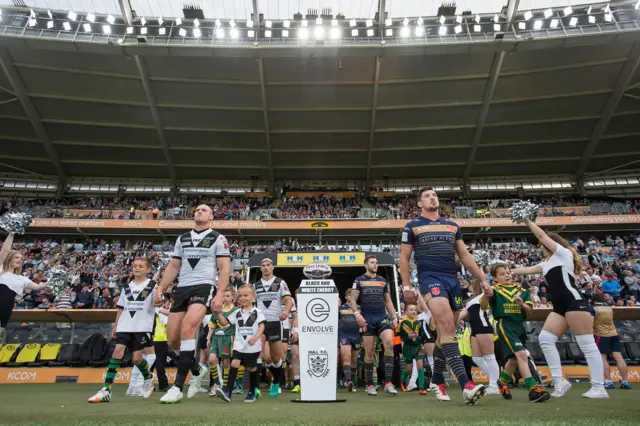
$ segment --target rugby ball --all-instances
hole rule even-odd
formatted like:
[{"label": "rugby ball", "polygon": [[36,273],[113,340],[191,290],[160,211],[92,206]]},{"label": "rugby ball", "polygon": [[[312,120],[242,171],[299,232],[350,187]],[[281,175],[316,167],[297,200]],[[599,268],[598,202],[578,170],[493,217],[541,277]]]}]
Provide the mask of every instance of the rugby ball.
[{"label": "rugby ball", "polygon": [[321,279],[328,278],[331,274],[332,271],[330,266],[326,264],[317,262],[309,264],[304,267],[303,272],[306,278],[311,279]]}]

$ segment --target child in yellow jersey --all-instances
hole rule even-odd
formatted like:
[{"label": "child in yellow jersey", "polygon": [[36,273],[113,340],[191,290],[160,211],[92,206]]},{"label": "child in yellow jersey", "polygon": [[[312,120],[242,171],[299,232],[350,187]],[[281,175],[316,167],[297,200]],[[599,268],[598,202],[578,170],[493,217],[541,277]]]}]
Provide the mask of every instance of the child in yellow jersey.
[{"label": "child in yellow jersey", "polygon": [[411,375],[414,359],[418,370],[418,391],[420,395],[426,395],[424,384],[424,353],[422,345],[424,339],[423,332],[422,321],[417,318],[418,314],[416,305],[410,304],[406,308],[406,318],[402,319],[398,326],[397,333],[401,337],[403,344],[403,354],[405,365],[405,370],[402,377],[402,387],[403,391],[407,392],[407,380]]},{"label": "child in yellow jersey", "polygon": [[517,366],[524,381],[525,386],[529,392],[529,401],[534,402],[543,402],[549,399],[550,395],[540,386],[532,376],[529,366],[527,353],[525,348],[526,338],[524,323],[527,319],[527,315],[533,312],[533,304],[529,292],[513,282],[510,268],[506,264],[496,263],[491,266],[490,273],[496,283],[489,294],[485,293],[480,301],[480,306],[484,311],[490,306],[494,317],[497,321],[497,332],[504,347],[504,355],[508,360],[497,384],[503,397],[509,401],[512,397],[508,387]]},{"label": "child in yellow jersey", "polygon": [[[210,365],[211,380],[209,396],[215,396],[219,383],[218,366],[221,359],[223,366],[223,383],[226,385],[230,367],[230,359],[232,351],[233,341],[233,337],[235,333],[235,326],[230,324],[223,326],[220,323],[216,315],[212,315],[209,325],[209,339],[211,343],[211,349],[209,361]],[[223,301],[222,316],[227,319],[230,314],[238,310],[233,303],[234,297],[234,293],[232,288],[227,288],[223,296]]]}]

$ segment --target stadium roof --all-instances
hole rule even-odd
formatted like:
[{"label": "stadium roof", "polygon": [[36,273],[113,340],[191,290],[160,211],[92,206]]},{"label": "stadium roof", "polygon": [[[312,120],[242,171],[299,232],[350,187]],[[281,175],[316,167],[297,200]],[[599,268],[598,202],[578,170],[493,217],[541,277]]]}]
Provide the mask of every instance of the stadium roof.
[{"label": "stadium roof", "polygon": [[448,178],[565,174],[580,178],[583,174],[615,168],[622,171],[636,167],[640,157],[640,95],[640,88],[638,30],[571,37],[495,42],[399,46],[382,45],[291,47],[210,47],[121,45],[0,37],[0,172],[25,171],[54,176],[161,178],[180,180],[246,180],[255,175],[261,180],[358,180]]}]

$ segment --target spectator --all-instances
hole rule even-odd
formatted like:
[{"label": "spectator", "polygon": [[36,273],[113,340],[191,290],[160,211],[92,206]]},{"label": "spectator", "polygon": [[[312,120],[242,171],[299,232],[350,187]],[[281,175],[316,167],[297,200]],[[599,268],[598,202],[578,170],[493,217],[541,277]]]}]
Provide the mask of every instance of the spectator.
[{"label": "spectator", "polygon": [[78,294],[77,299],[76,308],[81,309],[90,309],[93,307],[94,301],[92,294],[89,291],[89,286],[86,285],[82,287],[82,291]]},{"label": "spectator", "polygon": [[601,287],[603,292],[610,295],[614,299],[619,297],[622,290],[622,288],[617,280],[614,279],[614,273],[610,272],[605,273],[606,280],[602,283]]},{"label": "spectator", "polygon": [[608,306],[613,306],[615,303],[611,295],[610,294],[604,293],[604,299],[603,303]]},{"label": "spectator", "polygon": [[540,302],[538,306],[538,307],[543,308],[552,308],[552,304],[549,302],[546,296],[541,296],[540,298]]},{"label": "spectator", "polygon": [[51,308],[52,307],[51,302],[47,299],[45,298],[37,307],[37,309],[47,310]]},{"label": "spectator", "polygon": [[239,287],[244,284],[243,278],[238,270],[235,270],[230,280],[230,285],[237,289]]},{"label": "spectator", "polygon": [[110,292],[108,288],[104,288],[101,293],[95,300],[94,307],[96,309],[110,309],[115,308],[115,304],[113,303],[113,299]]},{"label": "spectator", "polygon": [[593,267],[594,268],[600,267],[602,262],[602,259],[600,255],[597,251],[593,251],[590,255],[589,253],[588,259],[589,265]]},{"label": "spectator", "polygon": [[637,275],[634,275],[631,270],[627,270],[623,272],[624,277],[623,281],[625,286],[625,293],[628,295],[633,295],[636,299],[640,299],[640,281]]},{"label": "spectator", "polygon": [[76,298],[76,294],[72,291],[70,287],[66,287],[64,293],[58,295],[55,299],[56,309],[69,309],[73,308],[73,304]]}]

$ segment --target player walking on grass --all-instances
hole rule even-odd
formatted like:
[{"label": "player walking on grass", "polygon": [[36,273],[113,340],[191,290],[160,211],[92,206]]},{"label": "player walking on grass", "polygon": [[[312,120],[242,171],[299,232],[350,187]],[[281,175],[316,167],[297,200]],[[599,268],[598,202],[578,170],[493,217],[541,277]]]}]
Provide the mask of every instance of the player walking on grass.
[{"label": "player walking on grass", "polygon": [[136,258],[132,265],[134,280],[125,286],[117,304],[118,310],[113,335],[116,345],[109,363],[103,387],[87,401],[91,403],[110,402],[112,395],[112,385],[126,349],[133,351],[133,358],[134,368],[138,368],[144,379],[144,383],[142,387],[142,397],[149,398],[154,390],[154,380],[147,362],[143,357],[143,348],[153,347],[152,335],[155,319],[155,310],[153,306],[154,295],[156,294],[156,281],[158,274],[151,280],[147,279],[146,275],[150,270],[150,261],[146,258]]},{"label": "player walking on grass", "polygon": [[[209,359],[210,369],[210,373],[213,380],[210,384],[209,396],[215,396],[217,391],[219,381],[218,372],[218,366],[221,359],[223,370],[223,384],[225,384],[230,370],[230,362],[231,352],[233,345],[233,338],[235,334],[235,328],[232,324],[222,325],[218,320],[217,315],[212,315],[209,326],[209,333],[208,338],[210,342],[210,355]],[[227,318],[239,309],[233,303],[234,296],[232,287],[225,290],[223,297],[223,306],[220,315]]]},{"label": "player walking on grass", "polygon": [[352,289],[347,289],[345,296],[347,303],[343,304],[339,307],[338,336],[338,342],[340,346],[340,354],[343,367],[344,379],[349,392],[356,392],[353,375],[357,375],[357,360],[361,345],[360,327],[353,310],[348,303],[351,297]]},{"label": "player walking on grass", "polygon": [[434,351],[434,368],[433,381],[441,391],[436,394],[441,401],[448,400],[446,393],[443,373],[447,362],[456,376],[463,391],[463,397],[466,404],[473,405],[484,396],[485,386],[476,384],[467,376],[456,340],[456,327],[462,302],[461,286],[457,278],[456,253],[465,268],[481,281],[485,291],[490,291],[486,278],[468,251],[462,239],[461,229],[457,223],[439,217],[439,199],[432,187],[425,187],[419,191],[417,204],[421,209],[421,216],[409,222],[402,231],[400,258],[399,264],[403,284],[405,288],[405,302],[415,303],[416,294],[411,284],[410,267],[411,254],[414,253],[418,271],[419,293],[423,295],[437,326],[437,339]]},{"label": "player walking on grass", "polygon": [[154,302],[157,307],[162,305],[161,296],[178,277],[178,284],[174,293],[167,326],[167,334],[170,346],[180,351],[176,377],[173,387],[161,398],[160,403],[172,404],[180,402],[183,397],[183,388],[188,372],[192,374],[187,397],[190,398],[197,394],[202,381],[207,375],[207,369],[199,365],[195,358],[196,334],[204,318],[210,302],[212,312],[219,313],[222,308],[222,297],[229,283],[230,258],[229,245],[225,237],[219,233],[209,228],[209,222],[212,218],[212,209],[206,205],[201,205],[196,208],[194,216],[195,228],[177,239],[172,260],[164,272],[162,280]]},{"label": "player walking on grass", "polygon": [[398,334],[402,340],[402,354],[404,359],[405,367],[402,379],[402,387],[403,391],[407,392],[407,381],[411,376],[414,359],[416,362],[416,366],[418,370],[418,376],[417,381],[418,391],[420,395],[426,395],[424,379],[425,379],[423,342],[424,340],[422,323],[418,318],[418,313],[416,305],[410,304],[406,306],[406,318],[401,320],[397,330]]},{"label": "player walking on grass", "polygon": [[266,350],[268,342],[268,350],[263,351],[263,359],[272,374],[272,383],[269,396],[277,397],[280,392],[280,375],[284,373],[282,367],[283,362],[286,356],[286,346],[288,339],[283,328],[282,321],[288,320],[290,312],[293,306],[293,300],[285,281],[273,275],[274,266],[271,258],[263,258],[260,266],[262,277],[259,281],[253,284],[255,290],[258,309],[262,312],[267,321],[262,339],[262,345]]},{"label": "player walking on grass", "polygon": [[365,377],[367,384],[366,391],[368,395],[375,396],[377,392],[373,379],[375,337],[380,336],[384,349],[384,369],[385,381],[384,392],[394,395],[398,393],[391,381],[394,367],[393,330],[397,328],[398,322],[397,314],[392,302],[388,283],[383,277],[377,274],[378,264],[376,256],[368,255],[365,260],[366,273],[356,278],[353,285],[349,304],[355,316],[359,326],[363,328],[364,332],[363,343],[365,355],[364,363]]},{"label": "player walking on grass", "polygon": [[523,324],[527,319],[527,315],[533,312],[533,304],[529,292],[513,282],[511,271],[506,264],[496,263],[491,266],[490,273],[496,283],[493,287],[493,296],[483,295],[480,301],[480,306],[485,310],[490,306],[494,317],[497,322],[497,332],[504,347],[503,349],[504,357],[508,360],[497,384],[503,397],[508,400],[512,398],[508,386],[517,367],[524,380],[525,386],[529,392],[529,402],[543,402],[548,400],[550,396],[543,387],[538,385],[531,373],[529,366],[528,354],[525,348],[526,340],[526,332]]},{"label": "player walking on grass", "polygon": [[547,234],[532,221],[526,220],[527,225],[540,242],[542,251],[548,256],[547,260],[536,266],[515,269],[511,272],[516,275],[543,274],[550,294],[553,310],[548,316],[539,337],[539,342],[552,375],[554,390],[551,396],[558,397],[564,396],[572,386],[563,376],[561,360],[556,344],[557,340],[571,328],[576,337],[576,341],[584,354],[591,376],[591,389],[582,396],[586,398],[595,399],[609,398],[604,386],[604,376],[602,359],[593,335],[593,320],[588,310],[588,304],[583,295],[576,287],[575,277],[581,273],[582,261],[578,254],[565,239],[554,233]]},{"label": "player walking on grass", "polygon": [[261,311],[253,306],[255,291],[252,285],[246,284],[240,287],[238,291],[238,300],[240,308],[226,317],[221,313],[217,314],[218,321],[223,326],[230,325],[235,327],[235,334],[231,366],[228,379],[223,388],[217,390],[218,396],[226,402],[231,402],[231,392],[236,381],[238,370],[242,364],[249,373],[249,389],[244,401],[250,403],[255,402],[256,398],[255,391],[258,387],[257,378],[257,360],[262,347],[261,337],[265,330],[266,320]]}]

